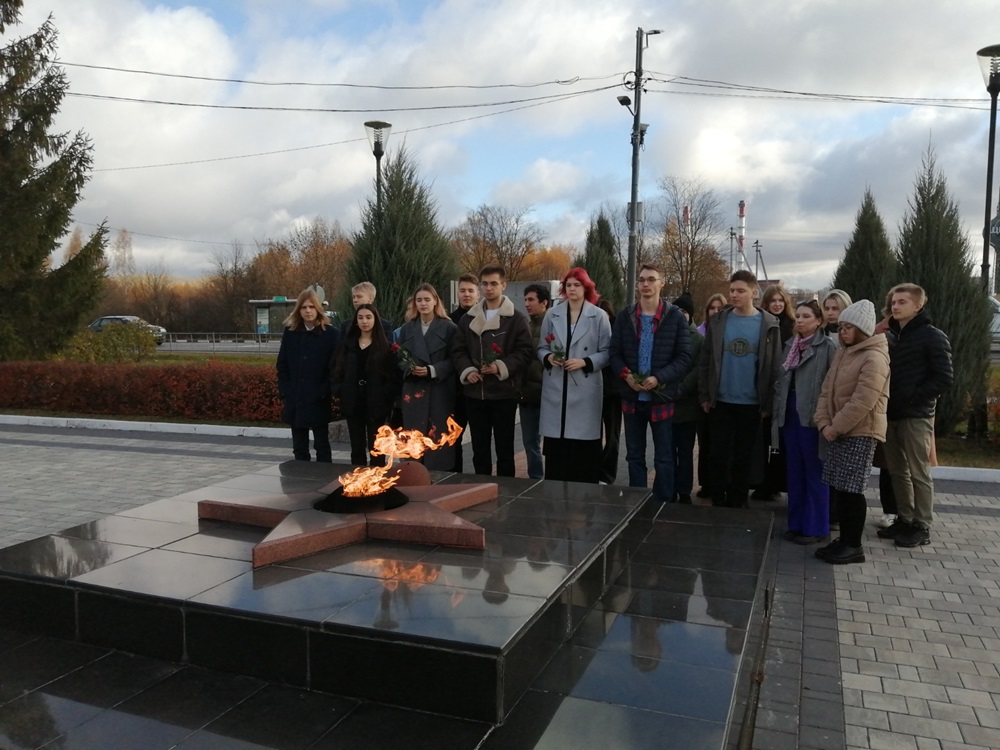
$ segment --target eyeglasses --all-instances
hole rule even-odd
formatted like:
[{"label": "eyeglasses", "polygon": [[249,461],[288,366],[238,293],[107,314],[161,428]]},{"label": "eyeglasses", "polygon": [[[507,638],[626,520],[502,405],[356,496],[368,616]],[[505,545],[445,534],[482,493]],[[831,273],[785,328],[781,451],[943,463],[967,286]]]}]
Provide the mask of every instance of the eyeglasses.
[{"label": "eyeglasses", "polygon": [[659,277],[639,277],[637,281],[640,284],[648,283],[649,284],[653,284],[660,281]]}]

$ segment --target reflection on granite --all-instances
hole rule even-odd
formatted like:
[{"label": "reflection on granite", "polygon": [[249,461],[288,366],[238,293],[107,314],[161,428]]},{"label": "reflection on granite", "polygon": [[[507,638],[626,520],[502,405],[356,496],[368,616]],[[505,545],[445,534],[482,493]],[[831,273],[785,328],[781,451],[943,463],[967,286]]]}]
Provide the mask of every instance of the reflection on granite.
[{"label": "reflection on granite", "polygon": [[[593,747],[722,749],[727,725],[758,589],[771,521],[770,513],[684,506],[643,506],[647,490],[496,477],[500,495],[461,514],[486,533],[482,551],[373,540],[253,570],[250,551],[268,534],[265,528],[191,517],[201,499],[236,505],[251,496],[285,503],[279,513],[309,504],[348,467],[290,462],[0,551],[0,592],[20,599],[0,607],[0,746],[217,748],[262,746],[385,747],[408,731],[412,747],[486,748]],[[6,612],[32,600],[34,596],[57,591],[88,603],[67,616],[80,634],[125,632],[134,615],[145,633],[130,633],[129,648],[146,653],[143,637],[165,638],[153,625],[162,612],[171,642],[194,662],[257,676],[233,676],[51,639],[23,640],[2,629]],[[302,685],[330,691],[351,690],[337,676],[347,663],[372,675],[369,684],[406,682],[382,701],[419,707],[425,714],[359,700],[378,697],[361,691],[353,698],[311,693],[287,685]],[[435,685],[432,698],[408,703],[434,671],[456,677]],[[476,709],[455,719],[432,714],[462,704],[490,706],[494,716]],[[440,488],[476,481],[470,476],[438,474]],[[516,691],[509,693],[503,678],[517,674]],[[286,682],[270,686],[259,677]]]},{"label": "reflection on granite", "polygon": [[537,598],[491,591],[466,589],[458,586],[401,582],[397,588],[380,587],[339,611],[326,620],[325,626],[350,625],[416,635],[436,641],[451,641],[473,646],[482,646],[502,649],[540,607],[543,601]]}]

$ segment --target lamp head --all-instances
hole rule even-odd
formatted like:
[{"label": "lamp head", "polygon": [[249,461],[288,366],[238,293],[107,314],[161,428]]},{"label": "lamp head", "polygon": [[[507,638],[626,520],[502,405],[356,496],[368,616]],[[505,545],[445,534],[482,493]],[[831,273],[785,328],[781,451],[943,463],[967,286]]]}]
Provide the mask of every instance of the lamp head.
[{"label": "lamp head", "polygon": [[616,98],[620,104],[625,107],[631,107],[631,100],[629,96],[621,95]]},{"label": "lamp head", "polygon": [[977,53],[978,61],[983,75],[987,90],[994,96],[1000,91],[1000,44],[983,47]]},{"label": "lamp head", "polygon": [[365,123],[366,133],[372,149],[373,154],[378,158],[384,155],[386,146],[391,132],[391,123],[380,121],[369,121]]}]

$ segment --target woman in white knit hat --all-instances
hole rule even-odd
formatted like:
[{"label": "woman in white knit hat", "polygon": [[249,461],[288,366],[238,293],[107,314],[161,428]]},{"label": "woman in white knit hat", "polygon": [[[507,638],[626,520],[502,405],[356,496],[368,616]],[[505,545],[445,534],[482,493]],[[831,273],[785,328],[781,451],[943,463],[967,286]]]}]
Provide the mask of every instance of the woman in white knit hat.
[{"label": "woman in white knit hat", "polygon": [[886,412],[889,388],[889,362],[887,341],[884,334],[874,334],[876,321],[874,305],[868,300],[860,300],[843,310],[839,319],[839,334],[841,346],[824,381],[814,420],[828,449],[822,477],[840,506],[840,538],[815,552],[818,558],[833,564],[864,562],[865,557],[861,542],[867,507],[865,494],[876,444],[885,441],[887,423]]}]

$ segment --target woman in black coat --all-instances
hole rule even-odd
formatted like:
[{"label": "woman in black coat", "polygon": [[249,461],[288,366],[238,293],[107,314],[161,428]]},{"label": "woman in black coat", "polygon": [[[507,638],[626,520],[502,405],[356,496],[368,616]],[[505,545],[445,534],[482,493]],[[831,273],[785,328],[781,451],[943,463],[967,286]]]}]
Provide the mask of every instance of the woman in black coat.
[{"label": "woman in black coat", "polygon": [[284,322],[285,326],[277,359],[277,371],[279,395],[283,402],[282,420],[291,426],[294,459],[310,461],[309,432],[313,432],[316,461],[332,462],[332,454],[328,426],[332,416],[329,365],[340,339],[339,333],[331,324],[316,293],[311,288],[301,292],[291,313]]},{"label": "woman in black coat", "polygon": [[[418,286],[412,298],[412,308],[408,309],[406,323],[401,327],[397,344],[410,358],[411,362],[402,362],[399,367],[404,373],[402,392],[402,413],[404,429],[416,429],[435,440],[448,431],[447,419],[455,414],[455,373],[451,355],[457,327],[448,316],[434,287],[426,283]],[[454,446],[445,446],[424,454],[423,463],[428,469],[449,470],[455,465]]]},{"label": "woman in black coat", "polygon": [[358,306],[347,330],[346,338],[333,359],[331,378],[332,390],[340,399],[341,408],[347,423],[351,446],[351,463],[356,466],[385,466],[385,456],[370,456],[378,428],[386,424],[394,401],[399,394],[401,380],[395,355],[391,351],[376,308],[372,304],[366,303]]}]

